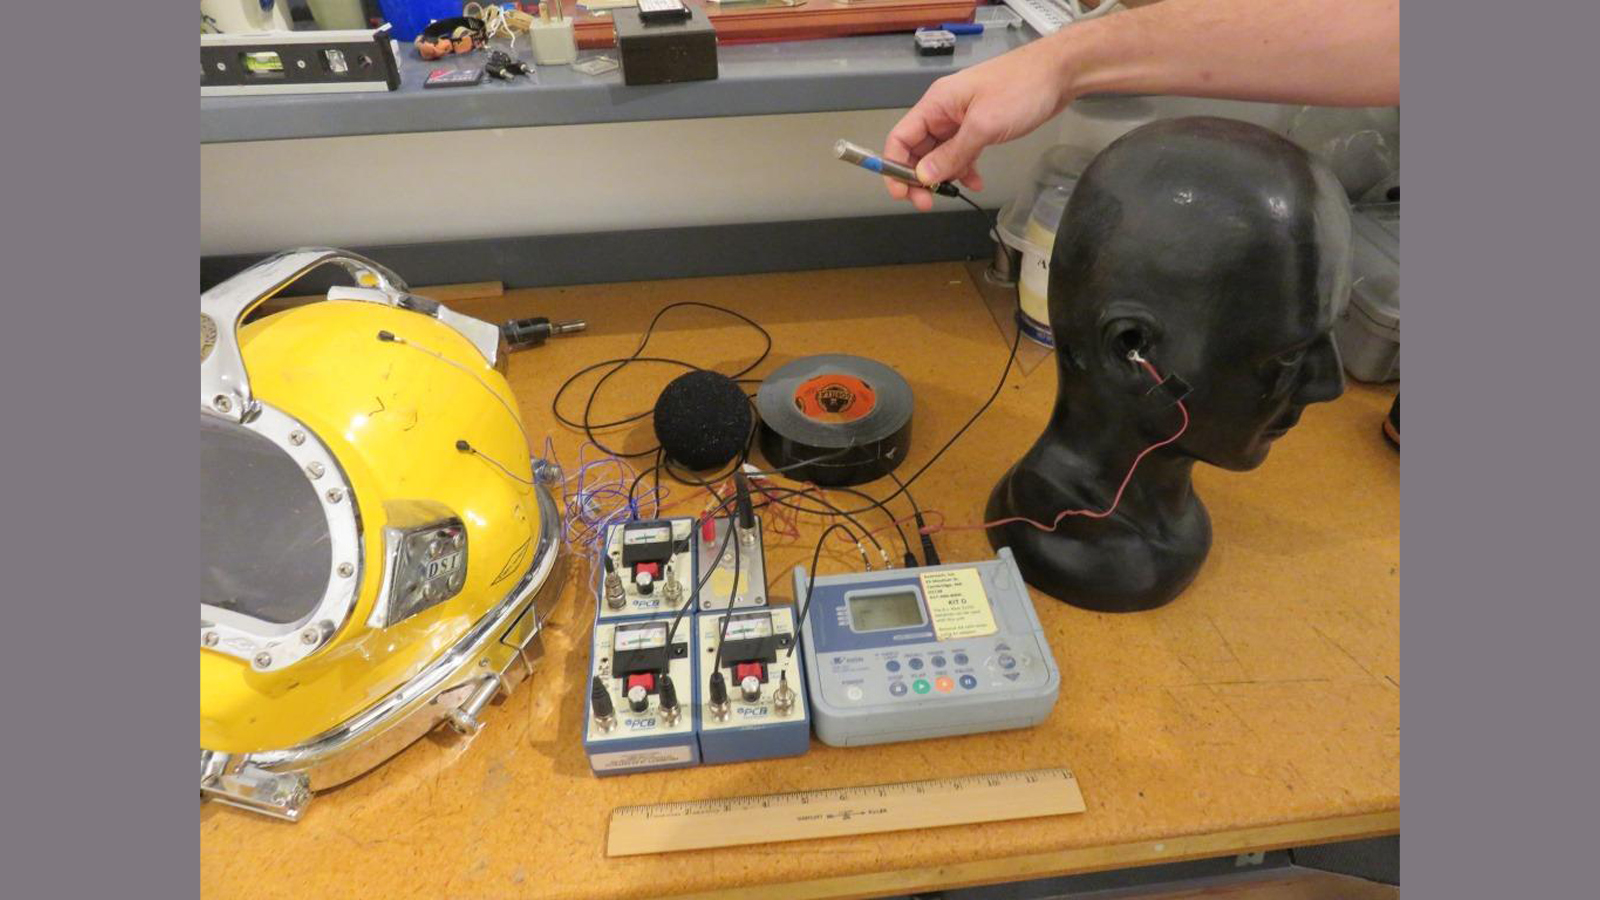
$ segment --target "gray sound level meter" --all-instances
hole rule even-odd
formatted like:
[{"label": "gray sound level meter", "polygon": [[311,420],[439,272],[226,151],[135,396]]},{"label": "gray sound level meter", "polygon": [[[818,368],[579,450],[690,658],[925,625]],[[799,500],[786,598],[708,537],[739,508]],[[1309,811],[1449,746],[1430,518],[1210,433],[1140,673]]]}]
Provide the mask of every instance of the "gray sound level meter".
[{"label": "gray sound level meter", "polygon": [[[1059,695],[1060,674],[1010,548],[1001,548],[996,560],[816,577],[803,629],[803,655],[816,736],[831,746],[853,746],[1030,727],[1047,718]],[[795,567],[794,587],[797,603],[806,596],[809,579],[804,567]]]}]

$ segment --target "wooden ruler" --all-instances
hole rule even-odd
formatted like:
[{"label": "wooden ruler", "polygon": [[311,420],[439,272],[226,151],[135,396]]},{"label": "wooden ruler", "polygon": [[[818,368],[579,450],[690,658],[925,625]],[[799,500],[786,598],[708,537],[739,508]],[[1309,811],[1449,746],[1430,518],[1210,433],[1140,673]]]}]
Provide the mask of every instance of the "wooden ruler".
[{"label": "wooden ruler", "polygon": [[1081,791],[1072,773],[1063,767],[1028,771],[707,801],[624,807],[612,811],[606,854],[612,857],[872,833],[1076,813],[1085,809]]}]

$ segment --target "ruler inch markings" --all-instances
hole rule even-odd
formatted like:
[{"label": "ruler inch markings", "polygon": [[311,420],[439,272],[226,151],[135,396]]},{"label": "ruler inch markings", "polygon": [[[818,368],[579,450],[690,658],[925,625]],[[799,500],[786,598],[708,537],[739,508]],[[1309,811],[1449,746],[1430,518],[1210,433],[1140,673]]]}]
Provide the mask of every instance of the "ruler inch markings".
[{"label": "ruler inch markings", "polygon": [[[757,796],[623,807],[612,811],[606,853],[611,857],[853,835],[1078,813],[1085,811],[1081,790],[1071,772],[1065,767]],[[1039,790],[1054,785],[1060,790]]]}]

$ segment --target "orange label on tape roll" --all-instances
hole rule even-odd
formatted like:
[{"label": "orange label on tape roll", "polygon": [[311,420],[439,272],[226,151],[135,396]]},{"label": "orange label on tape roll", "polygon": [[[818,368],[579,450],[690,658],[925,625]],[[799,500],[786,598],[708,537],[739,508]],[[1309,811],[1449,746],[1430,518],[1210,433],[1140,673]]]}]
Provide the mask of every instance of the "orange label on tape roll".
[{"label": "orange label on tape roll", "polygon": [[856,421],[868,415],[876,407],[876,394],[870,385],[857,377],[835,372],[828,372],[816,376],[802,383],[795,389],[794,400],[797,410],[809,419],[826,423],[842,423]]}]

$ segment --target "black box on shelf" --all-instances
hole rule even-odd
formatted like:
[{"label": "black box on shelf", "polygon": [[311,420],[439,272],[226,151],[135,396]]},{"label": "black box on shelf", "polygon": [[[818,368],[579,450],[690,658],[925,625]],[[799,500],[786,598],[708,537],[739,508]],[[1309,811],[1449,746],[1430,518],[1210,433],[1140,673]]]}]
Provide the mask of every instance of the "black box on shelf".
[{"label": "black box on shelf", "polygon": [[624,82],[628,85],[645,85],[716,79],[718,74],[715,30],[702,9],[690,7],[691,16],[683,21],[646,23],[642,21],[636,8],[617,9],[612,12]]}]

